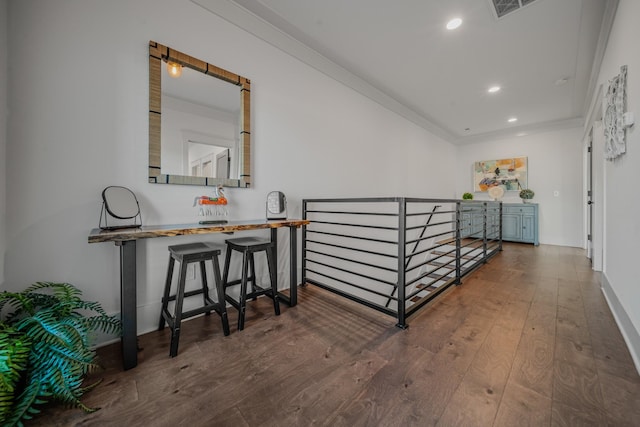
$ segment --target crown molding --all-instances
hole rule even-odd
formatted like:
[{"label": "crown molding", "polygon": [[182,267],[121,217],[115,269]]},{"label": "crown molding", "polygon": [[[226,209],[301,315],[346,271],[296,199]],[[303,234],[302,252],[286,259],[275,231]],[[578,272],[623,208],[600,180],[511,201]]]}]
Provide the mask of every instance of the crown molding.
[{"label": "crown molding", "polygon": [[585,120],[581,117],[543,122],[490,132],[459,138],[450,142],[458,146],[463,145],[493,141],[501,139],[514,138],[519,137],[519,134],[525,133],[525,136],[559,130],[574,128],[581,128]]}]

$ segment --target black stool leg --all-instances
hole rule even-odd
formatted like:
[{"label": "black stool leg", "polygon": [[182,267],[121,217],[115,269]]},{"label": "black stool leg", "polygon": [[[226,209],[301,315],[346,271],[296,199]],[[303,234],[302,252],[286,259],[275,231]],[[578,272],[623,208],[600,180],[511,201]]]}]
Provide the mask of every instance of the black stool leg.
[{"label": "black stool leg", "polygon": [[224,335],[227,336],[230,334],[230,331],[226,306],[225,294],[224,290],[223,283],[220,276],[220,268],[218,259],[217,255],[212,258],[213,265],[213,269],[215,285],[217,296],[219,309],[219,313],[221,317]]},{"label": "black stool leg", "polygon": [[275,314],[280,315],[279,297],[277,287],[277,282],[275,274],[275,269],[276,269],[274,257],[272,252],[273,248],[268,248],[266,251],[267,259],[269,274],[271,285],[271,290],[273,301]]},{"label": "black stool leg", "polygon": [[159,322],[159,326],[158,330],[163,330],[165,325],[165,312],[168,313],[168,304],[170,296],[170,291],[175,259],[170,255],[169,258],[168,268],[164,291],[162,300],[162,304]]},{"label": "black stool leg", "polygon": [[186,282],[187,264],[189,263],[182,262],[180,268],[180,275],[178,284],[178,288],[176,296],[174,317],[170,348],[170,357],[176,357],[178,349],[181,325],[185,283]]},{"label": "black stool leg", "polygon": [[247,289],[249,261],[248,253],[245,251],[243,254],[243,258],[242,273],[240,294],[239,303],[239,310],[238,327],[238,331],[243,330],[244,326],[245,315],[246,307],[246,299]]},{"label": "black stool leg", "polygon": [[230,264],[231,257],[232,253],[232,250],[228,245],[227,248],[225,256],[225,261],[224,265],[222,282],[223,286],[223,289],[226,290],[228,281],[228,276]]},{"label": "black stool leg", "polygon": [[[204,306],[208,305],[210,300],[209,295],[208,288],[208,284],[206,276],[206,270],[205,263],[204,261],[200,261],[201,282],[202,286],[203,298],[203,302]],[[211,311],[206,311],[205,313],[206,315],[210,315]]]},{"label": "black stool leg", "polygon": [[[251,293],[254,293],[256,290],[256,273],[254,259],[254,253],[252,252],[248,252],[250,271],[249,277],[248,279],[251,283]],[[251,300],[256,301],[257,299],[257,295],[254,295],[253,299]]]}]

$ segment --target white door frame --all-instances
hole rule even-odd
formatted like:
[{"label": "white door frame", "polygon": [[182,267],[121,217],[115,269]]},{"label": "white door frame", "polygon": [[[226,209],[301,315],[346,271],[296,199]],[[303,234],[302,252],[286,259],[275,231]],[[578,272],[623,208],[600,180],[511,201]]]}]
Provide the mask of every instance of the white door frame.
[{"label": "white door frame", "polygon": [[[604,217],[605,213],[604,174],[604,131],[602,121],[602,85],[600,85],[591,108],[587,117],[584,141],[585,145],[584,168],[585,173],[584,186],[584,195],[585,243],[591,259],[593,271],[604,271]],[[590,198],[587,194],[589,179],[587,173],[591,173],[591,187],[592,193]],[[588,203],[589,199],[593,202],[591,206],[592,212],[590,228],[588,221],[590,207]],[[587,148],[590,142],[593,150],[588,157]],[[586,239],[591,231],[591,243]],[[586,164],[590,159],[591,165]]]}]

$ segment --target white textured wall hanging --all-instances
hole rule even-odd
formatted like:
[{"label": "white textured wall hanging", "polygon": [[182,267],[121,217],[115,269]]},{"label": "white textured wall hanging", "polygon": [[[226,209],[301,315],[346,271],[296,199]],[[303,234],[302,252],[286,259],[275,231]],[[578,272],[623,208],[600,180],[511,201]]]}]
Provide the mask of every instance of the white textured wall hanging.
[{"label": "white textured wall hanging", "polygon": [[626,152],[625,130],[626,128],[623,116],[625,112],[626,104],[626,86],[627,66],[625,65],[620,68],[620,74],[609,81],[609,86],[605,95],[604,103],[603,107],[605,144],[605,159],[612,160]]}]

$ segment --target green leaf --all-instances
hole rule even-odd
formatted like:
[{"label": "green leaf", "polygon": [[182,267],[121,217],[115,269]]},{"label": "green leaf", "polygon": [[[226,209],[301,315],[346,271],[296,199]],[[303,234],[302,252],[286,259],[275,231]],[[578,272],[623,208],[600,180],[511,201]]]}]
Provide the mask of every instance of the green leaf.
[{"label": "green leaf", "polygon": [[7,426],[22,425],[21,419],[30,419],[30,413],[37,413],[40,411],[34,406],[41,401],[39,397],[47,396],[49,394],[44,390],[42,388],[42,383],[36,380],[32,380],[18,397],[12,412],[7,416],[2,425]]},{"label": "green leaf", "polygon": [[27,368],[29,353],[31,349],[31,345],[29,340],[21,334],[8,330],[0,331],[0,390],[11,392],[13,391],[22,374]]}]

